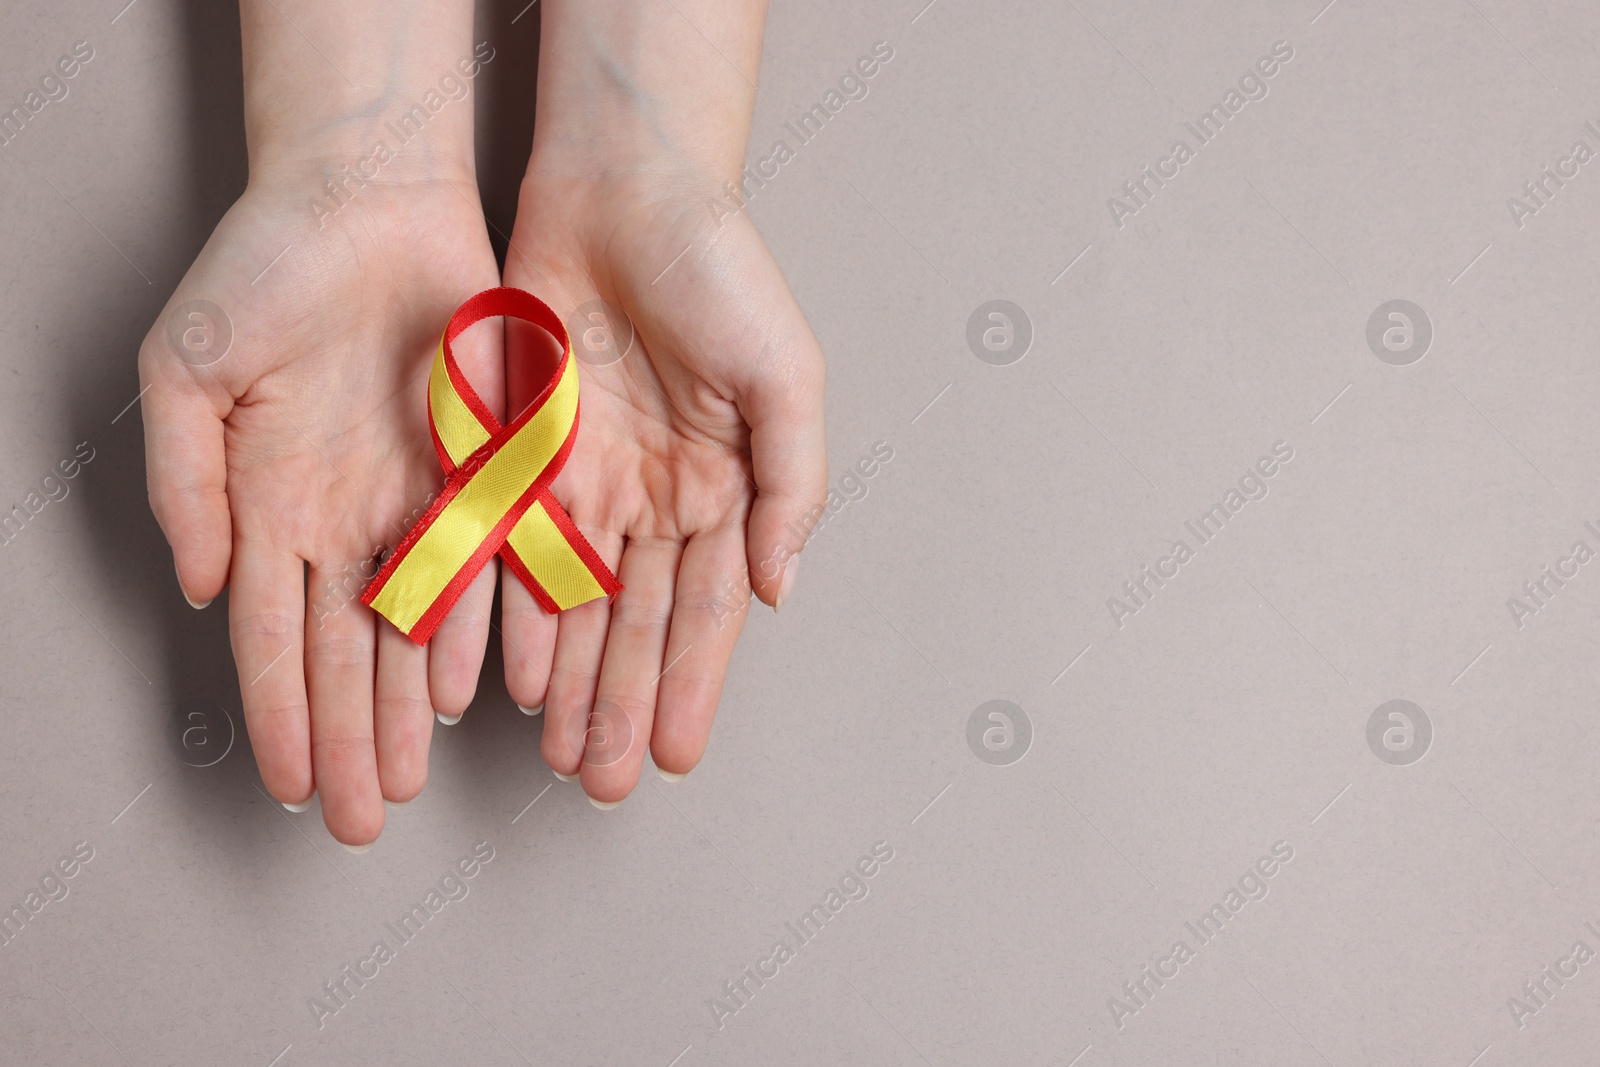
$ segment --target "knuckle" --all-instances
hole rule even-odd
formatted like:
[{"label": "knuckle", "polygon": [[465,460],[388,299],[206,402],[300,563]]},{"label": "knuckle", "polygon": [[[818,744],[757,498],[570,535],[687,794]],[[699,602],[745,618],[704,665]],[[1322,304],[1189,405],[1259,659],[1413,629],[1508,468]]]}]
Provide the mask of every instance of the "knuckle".
[{"label": "knuckle", "polygon": [[374,705],[375,713],[384,717],[391,717],[402,720],[417,719],[433,715],[431,702],[415,694],[386,695],[375,698]]},{"label": "knuckle", "polygon": [[314,739],[312,746],[313,755],[319,764],[332,769],[358,769],[371,764],[374,758],[374,740],[372,736],[359,734],[336,734],[331,736]]},{"label": "knuckle", "polygon": [[252,705],[247,703],[245,707],[247,722],[263,727],[272,727],[291,726],[308,720],[308,706],[304,700],[289,699],[269,701]]},{"label": "knuckle", "polygon": [[301,617],[282,612],[265,611],[242,614],[232,619],[231,629],[236,641],[241,638],[278,638],[297,640],[303,636],[305,622]]},{"label": "knuckle", "polygon": [[615,693],[606,693],[599,696],[596,703],[596,711],[613,711],[620,712],[632,722],[648,721],[654,713],[656,705],[654,700],[633,694]]},{"label": "knuckle", "polygon": [[599,663],[597,662],[591,667],[574,667],[570,665],[555,664],[551,672],[551,688],[556,690],[558,680],[565,682],[575,691],[582,691],[593,688],[599,674]]},{"label": "knuckle", "polygon": [[664,710],[676,715],[696,712],[708,708],[714,710],[719,699],[724,679],[721,672],[699,669],[680,670],[675,668],[662,677],[663,692],[659,702]]},{"label": "knuckle", "polygon": [[708,590],[692,590],[680,591],[675,600],[674,616],[701,616],[715,621],[739,612],[748,607],[748,594],[735,588],[720,592]]},{"label": "knuckle", "polygon": [[310,648],[310,658],[320,665],[334,668],[367,666],[373,661],[376,642],[369,636],[323,634]]},{"label": "knuckle", "polygon": [[673,604],[669,601],[650,598],[640,598],[626,604],[620,597],[612,618],[612,626],[635,632],[646,632],[665,629],[671,617]]}]

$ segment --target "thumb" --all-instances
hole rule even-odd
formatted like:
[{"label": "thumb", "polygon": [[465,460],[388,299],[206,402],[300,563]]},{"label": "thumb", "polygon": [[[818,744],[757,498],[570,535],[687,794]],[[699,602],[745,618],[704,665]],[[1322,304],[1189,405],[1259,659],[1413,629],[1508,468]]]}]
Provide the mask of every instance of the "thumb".
[{"label": "thumb", "polygon": [[825,366],[822,350],[798,306],[786,292],[786,306],[772,321],[773,341],[759,347],[763,359],[738,397],[739,408],[750,429],[750,446],[757,493],[748,524],[747,551],[751,588],[759,599],[777,609],[793,590],[799,555],[822,513],[827,493],[827,465],[824,420]]},{"label": "thumb", "polygon": [[148,493],[152,510],[172,548],[181,591],[192,607],[204,608],[227,584],[231,559],[232,527],[227,495],[224,426],[207,394],[188,375],[160,372],[151,363],[160,361],[159,341],[142,353],[140,377],[147,391],[141,406],[145,430]]}]

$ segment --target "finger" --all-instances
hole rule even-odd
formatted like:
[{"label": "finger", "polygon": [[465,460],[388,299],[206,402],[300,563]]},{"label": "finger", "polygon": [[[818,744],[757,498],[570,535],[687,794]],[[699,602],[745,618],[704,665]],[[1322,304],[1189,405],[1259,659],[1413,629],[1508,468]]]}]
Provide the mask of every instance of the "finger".
[{"label": "finger", "polygon": [[[502,592],[502,645],[507,689],[520,710],[529,715],[541,714],[546,702],[559,626],[557,616],[545,611],[508,565]],[[508,417],[517,418],[544,390],[563,352],[556,337],[535,323],[516,318],[505,318],[503,338]],[[528,278],[537,275],[535,289],[561,306],[551,279],[542,275],[522,249],[530,228],[519,215],[507,261],[506,285],[529,284]]]},{"label": "finger", "polygon": [[693,769],[705,753],[731,654],[748,613],[749,594],[743,531],[731,524],[700,533],[689,541],[679,565],[671,624],[656,701],[656,714],[650,745],[652,757],[664,777],[674,781]]},{"label": "finger", "polygon": [[[377,768],[374,729],[374,695],[377,629],[373,612],[353,608],[322,617],[322,626],[309,629],[306,640],[306,676],[311,718],[312,763],[325,823],[333,836],[348,847],[368,846],[376,840],[385,820]],[[313,564],[311,577],[315,589],[332,577],[328,568]]]},{"label": "finger", "polygon": [[[374,692],[374,727],[378,777],[383,798],[394,803],[406,803],[420,793],[426,782],[428,756],[435,714],[429,694],[429,650],[416,644],[387,621],[378,620],[377,671]],[[354,610],[366,610],[359,604],[353,605]]]},{"label": "finger", "polygon": [[585,790],[597,804],[610,806],[621,801],[636,785],[649,742],[656,709],[657,682],[661,678],[677,573],[683,549],[679,542],[659,539],[630,539],[621,561],[619,579],[625,589],[615,597],[581,774]]},{"label": "finger", "polygon": [[305,573],[303,560],[263,542],[241,538],[231,551],[232,594],[228,600],[231,640],[239,675],[242,704],[248,732],[265,787],[278,802],[297,807],[309,801],[314,789],[308,707],[304,673]]},{"label": "finger", "polygon": [[[489,561],[447,615],[429,643],[428,659],[429,693],[439,721],[448,725],[457,723],[475,695],[488,638],[494,591],[498,576],[497,560]],[[473,324],[451,341],[451,349],[458,366],[488,410],[503,421],[505,407],[504,322],[497,317]]]},{"label": "finger", "polygon": [[146,445],[148,494],[153,513],[172,547],[180,588],[190,605],[202,609],[221,592],[228,580],[232,545],[232,529],[226,489],[226,470],[223,423],[210,400],[192,379],[153,370],[141,359],[141,381],[148,389],[142,400]]},{"label": "finger", "polygon": [[[749,517],[747,544],[748,567],[753,590],[761,600],[777,608],[793,588],[798,558],[821,511],[827,492],[826,446],[823,419],[825,368],[822,352],[800,309],[784,287],[784,296],[767,328],[769,336],[762,350],[768,354],[735,398],[750,429],[751,461],[758,492]],[[774,284],[785,286],[780,275]]]},{"label": "finger", "polygon": [[556,616],[545,611],[522,582],[512,576],[502,585],[502,639],[506,686],[513,700],[525,714],[538,714],[545,703],[558,627]]},{"label": "finger", "polygon": [[[545,708],[545,721],[540,750],[552,770],[568,781],[579,774],[612,610],[610,602],[601,598],[560,613]],[[621,536],[584,531],[594,549],[608,565],[614,567],[622,553]]]},{"label": "finger", "polygon": [[458,722],[474,696],[486,649],[494,592],[498,574],[498,561],[491,558],[443,620],[428,645],[428,690],[440,723],[452,725]]}]

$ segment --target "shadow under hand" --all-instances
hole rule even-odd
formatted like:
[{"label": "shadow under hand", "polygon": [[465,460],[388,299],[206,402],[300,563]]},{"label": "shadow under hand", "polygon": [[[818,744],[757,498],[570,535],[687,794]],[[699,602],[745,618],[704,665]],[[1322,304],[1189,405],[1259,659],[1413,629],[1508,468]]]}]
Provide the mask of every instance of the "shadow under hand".
[{"label": "shadow under hand", "polygon": [[475,123],[476,161],[480,193],[494,251],[503,268],[516,211],[520,185],[531,150],[534,124],[541,9],[536,0],[477,0],[475,41],[488,41],[495,50],[495,58],[480,75]]},{"label": "shadow under hand", "polygon": [[95,461],[84,469],[84,510],[94,557],[87,561],[105,608],[125,612],[118,629],[155,631],[165,663],[142,665],[155,691],[150,704],[163,712],[150,721],[172,762],[154,770],[185,794],[184,809],[204,824],[196,832],[246,848],[240,832],[249,825],[230,816],[240,789],[250,792],[256,776],[240,709],[238,683],[229,644],[225,596],[202,613],[187,606],[177,585],[171,552],[148,504],[141,414],[135,357],[140,339],[160,314],[171,291],[247,182],[238,7],[201,0],[185,0],[186,113],[168,127],[183,132],[170,148],[188,164],[180,172],[188,184],[181,215],[150,231],[145,260],[154,284],[94,316],[63,302],[61,330],[69,351],[94,364],[94,372],[65,375],[61,397],[76,440],[95,447]]}]

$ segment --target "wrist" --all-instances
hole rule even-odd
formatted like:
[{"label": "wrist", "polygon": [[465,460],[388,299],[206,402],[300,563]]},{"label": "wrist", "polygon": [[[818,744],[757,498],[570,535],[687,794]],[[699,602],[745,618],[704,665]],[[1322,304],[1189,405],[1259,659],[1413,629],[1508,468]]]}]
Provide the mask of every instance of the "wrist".
[{"label": "wrist", "polygon": [[[395,184],[442,181],[476,183],[470,102],[451,102],[440,112],[430,112],[419,99],[372,116],[353,118],[344,114],[315,130],[288,128],[261,122],[247,136],[250,186],[321,185],[330,179],[360,186],[370,183]],[[452,107],[462,113],[447,114]]]},{"label": "wrist", "polygon": [[703,175],[716,184],[737,177],[743,164],[753,109],[765,0],[544,0],[535,146],[529,169],[554,178],[601,174],[654,179]]},{"label": "wrist", "polygon": [[471,39],[472,4],[453,0],[407,25],[368,1],[327,7],[310,0],[246,0],[242,5],[244,37],[245,125],[251,184],[326,180],[346,168],[360,180],[404,182],[453,178],[473,174],[473,97],[482,68],[495,57],[487,42],[475,46]]}]

